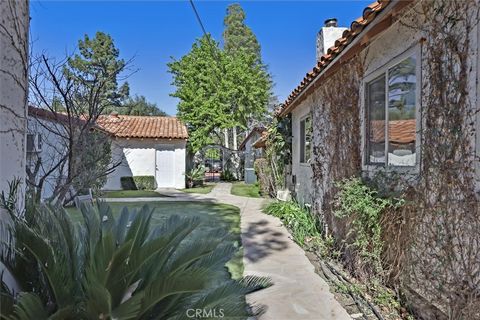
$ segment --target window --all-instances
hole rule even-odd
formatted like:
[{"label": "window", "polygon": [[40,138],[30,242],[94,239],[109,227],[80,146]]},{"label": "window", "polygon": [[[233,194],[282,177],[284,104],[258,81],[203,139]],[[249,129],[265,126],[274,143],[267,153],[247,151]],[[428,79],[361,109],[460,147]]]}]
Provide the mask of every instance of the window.
[{"label": "window", "polygon": [[42,138],[40,134],[27,134],[27,153],[32,153],[41,152],[42,146]]},{"label": "window", "polygon": [[310,163],[311,155],[311,149],[312,127],[311,120],[310,116],[309,116],[304,119],[300,121],[300,163]]},{"label": "window", "polygon": [[416,55],[412,55],[387,69],[381,75],[367,83],[365,88],[366,98],[366,116],[367,120],[366,131],[367,142],[366,159],[367,164],[395,166],[416,166],[416,92],[417,88],[416,63]]}]

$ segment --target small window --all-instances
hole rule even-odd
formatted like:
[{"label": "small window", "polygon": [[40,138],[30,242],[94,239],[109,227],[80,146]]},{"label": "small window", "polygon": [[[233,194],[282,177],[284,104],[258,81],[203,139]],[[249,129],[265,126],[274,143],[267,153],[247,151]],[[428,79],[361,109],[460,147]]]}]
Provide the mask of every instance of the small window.
[{"label": "small window", "polygon": [[27,152],[33,152],[34,150],[34,139],[35,135],[31,134],[27,134]]},{"label": "small window", "polygon": [[310,163],[311,155],[312,125],[310,116],[300,121],[300,163]]},{"label": "small window", "polygon": [[367,118],[366,135],[367,139],[366,148],[366,164],[372,164],[394,166],[416,166],[416,92],[417,88],[416,65],[416,57],[412,55],[390,68],[386,69],[382,75],[366,84],[366,114]]}]

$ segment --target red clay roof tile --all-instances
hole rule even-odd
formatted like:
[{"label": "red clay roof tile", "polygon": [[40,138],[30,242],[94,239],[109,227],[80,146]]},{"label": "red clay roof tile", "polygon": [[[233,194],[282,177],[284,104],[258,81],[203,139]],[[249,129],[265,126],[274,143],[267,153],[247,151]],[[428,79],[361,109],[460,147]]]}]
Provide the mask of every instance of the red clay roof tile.
[{"label": "red clay roof tile", "polygon": [[343,51],[348,44],[352,42],[355,37],[370,23],[374,20],[374,19],[392,0],[379,0],[367,6],[363,11],[362,16],[351,23],[350,28],[344,31],[341,38],[337,39],[334,46],[328,49],[326,54],[322,56],[316,66],[307,74],[308,76],[301,81],[300,85],[295,88],[279,110],[278,114],[284,116],[289,106],[299,95],[320,73],[337,55]]},{"label": "red clay roof tile", "polygon": [[100,116],[97,121],[99,128],[119,138],[156,138],[179,139],[188,139],[187,127],[176,117],[144,116],[116,115],[104,116]]}]

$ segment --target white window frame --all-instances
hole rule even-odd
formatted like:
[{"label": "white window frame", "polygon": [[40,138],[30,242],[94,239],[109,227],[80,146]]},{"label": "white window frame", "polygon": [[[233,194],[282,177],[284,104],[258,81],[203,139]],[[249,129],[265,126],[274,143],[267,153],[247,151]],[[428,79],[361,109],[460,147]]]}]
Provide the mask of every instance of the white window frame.
[{"label": "white window frame", "polygon": [[[310,165],[312,158],[312,141],[310,141],[310,153],[309,157],[307,161],[305,161],[305,155],[307,154],[306,145],[306,128],[304,124],[303,142],[302,139],[302,122],[306,123],[306,119],[310,118],[310,123],[312,127],[312,136],[313,134],[313,129],[312,116],[310,112],[309,113],[303,116],[299,119],[299,163],[302,165],[306,166],[310,166]],[[302,148],[303,150],[303,160],[302,157]]]},{"label": "white window frame", "polygon": [[[361,100],[363,104],[362,127],[362,138],[363,136],[362,151],[363,155],[362,160],[362,169],[368,171],[374,171],[380,169],[411,172],[418,173],[420,169],[421,151],[421,130],[422,126],[421,109],[421,100],[422,80],[421,67],[422,63],[421,46],[419,43],[414,45],[374,71],[366,75],[363,80]],[[416,86],[415,90],[416,108],[415,112],[416,128],[415,153],[416,157],[414,166],[401,166],[388,164],[388,101],[388,70],[412,55],[416,56]],[[368,119],[367,88],[368,84],[378,78],[384,74],[386,83],[385,90],[385,120],[387,125],[385,125],[385,163],[370,163],[368,151],[368,136],[367,131],[369,124]]]}]

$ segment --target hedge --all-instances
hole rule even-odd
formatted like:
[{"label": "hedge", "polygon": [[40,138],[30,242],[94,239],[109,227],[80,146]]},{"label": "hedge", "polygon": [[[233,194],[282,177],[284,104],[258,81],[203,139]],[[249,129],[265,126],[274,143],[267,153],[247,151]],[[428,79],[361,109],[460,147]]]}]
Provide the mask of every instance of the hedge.
[{"label": "hedge", "polygon": [[125,176],[120,178],[121,186],[123,190],[154,190],[155,188],[155,177],[153,176]]}]

